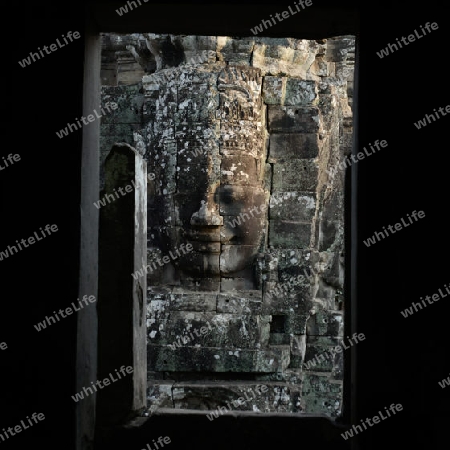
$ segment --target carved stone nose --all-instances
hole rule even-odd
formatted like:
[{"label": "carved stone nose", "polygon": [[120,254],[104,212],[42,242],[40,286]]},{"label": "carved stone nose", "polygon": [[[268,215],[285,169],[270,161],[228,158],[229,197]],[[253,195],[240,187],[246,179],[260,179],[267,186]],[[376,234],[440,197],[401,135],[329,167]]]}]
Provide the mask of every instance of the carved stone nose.
[{"label": "carved stone nose", "polygon": [[209,199],[201,201],[201,206],[198,211],[192,214],[190,221],[190,225],[203,226],[219,226],[223,225],[223,217],[219,213],[217,204],[213,200],[209,198]]}]

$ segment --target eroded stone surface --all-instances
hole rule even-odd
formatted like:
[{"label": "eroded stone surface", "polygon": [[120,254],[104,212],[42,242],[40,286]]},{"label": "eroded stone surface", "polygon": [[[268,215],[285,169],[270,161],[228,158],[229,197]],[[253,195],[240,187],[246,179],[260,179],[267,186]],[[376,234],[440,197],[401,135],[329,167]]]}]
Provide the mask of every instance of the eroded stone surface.
[{"label": "eroded stone surface", "polygon": [[[145,33],[122,36],[108,34],[104,37],[102,74],[104,101],[115,101],[120,105],[113,115],[102,120],[101,154],[103,159],[116,140],[134,145],[145,157],[148,167],[148,236],[146,264],[154,268],[147,273],[148,400],[151,412],[159,407],[195,409],[212,409],[223,406],[264,381],[271,389],[259,399],[239,406],[240,410],[322,413],[337,418],[342,406],[343,354],[324,357],[343,337],[344,209],[344,171],[329,174],[351,150],[354,38],[349,36],[313,41],[284,38],[236,38],[220,36],[180,36]],[[177,255],[173,252],[189,242],[193,251]],[[169,262],[160,264],[165,255]]]}]

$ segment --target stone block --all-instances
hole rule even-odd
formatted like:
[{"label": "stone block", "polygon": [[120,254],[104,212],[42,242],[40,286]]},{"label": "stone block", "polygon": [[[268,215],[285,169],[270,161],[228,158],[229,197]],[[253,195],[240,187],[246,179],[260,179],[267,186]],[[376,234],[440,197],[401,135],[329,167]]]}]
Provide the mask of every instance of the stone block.
[{"label": "stone block", "polygon": [[172,293],[170,296],[170,311],[191,311],[200,312],[215,311],[217,302],[217,294],[204,293],[190,294],[191,293],[176,294]]},{"label": "stone block", "polygon": [[295,159],[304,159],[317,157],[319,152],[319,139],[318,134],[312,133],[274,133],[270,135],[270,147],[268,161],[270,163],[288,163]]},{"label": "stone block", "polygon": [[204,50],[215,50],[217,45],[217,36],[210,36],[182,35],[184,36],[179,36],[175,37],[179,40],[181,46],[186,53],[188,51],[193,52],[200,52]]},{"label": "stone block", "polygon": [[198,274],[199,273],[206,273],[213,276],[220,276],[220,253],[205,253],[191,252],[184,255],[184,264],[189,267],[195,267]]},{"label": "stone block", "polygon": [[272,133],[317,133],[319,130],[320,117],[319,112],[319,108],[315,107],[278,106],[269,104],[268,109],[269,131]]},{"label": "stone block", "polygon": [[285,370],[289,365],[290,360],[290,356],[289,345],[280,345],[276,346],[271,346],[270,350],[266,350],[256,351],[254,354],[254,360],[255,368],[258,368],[257,372],[279,372]]},{"label": "stone block", "polygon": [[269,324],[270,316],[225,314],[209,312],[204,313],[181,311],[173,311],[168,319],[156,322],[149,327],[150,343],[156,345],[172,345],[172,351],[177,351],[183,347],[219,347],[232,349],[239,348],[248,348],[252,349],[267,346],[269,337]]},{"label": "stone block", "polygon": [[213,383],[209,382],[197,383],[181,382],[174,385],[173,394],[174,407],[182,409],[196,409],[209,410],[219,408],[224,412],[233,411],[252,411],[256,409],[262,411],[266,410],[265,405],[269,400],[270,393],[267,385],[258,385],[254,383],[246,382],[231,383],[229,382],[217,382]]},{"label": "stone block", "polygon": [[250,65],[250,60],[254,44],[254,40],[250,38],[241,38],[237,39],[231,37],[221,36],[217,38],[217,57],[219,61],[225,61],[232,65]]},{"label": "stone block", "polygon": [[269,219],[300,221],[307,222],[312,221],[316,210],[316,198],[315,194],[298,192],[275,192],[270,199]]},{"label": "stone block", "polygon": [[263,77],[263,89],[262,91],[264,103],[272,105],[283,105],[283,92],[285,89],[285,78],[281,77],[267,76]]},{"label": "stone block", "polygon": [[303,282],[303,285],[294,288],[294,284],[286,283],[266,283],[263,297],[262,310],[263,314],[278,314],[280,313],[292,315],[302,314],[309,315],[309,312],[312,307],[310,289],[309,283]]},{"label": "stone block", "polygon": [[310,68],[310,73],[321,78],[315,78],[319,83],[326,77],[335,77],[335,63],[328,61],[322,56],[315,59]]},{"label": "stone block", "polygon": [[317,336],[328,336],[337,337],[343,335],[343,316],[342,311],[331,311],[317,308],[317,312],[311,316],[308,321],[307,328],[307,334]]},{"label": "stone block", "polygon": [[196,165],[178,165],[172,170],[176,172],[177,193],[188,195],[193,191],[206,192],[213,194],[221,176],[222,176],[220,169],[220,161],[216,161],[208,166],[198,164]]},{"label": "stone block", "polygon": [[216,119],[206,120],[199,122],[194,122],[186,123],[177,116],[174,116],[176,120],[172,120],[169,125],[173,126],[175,138],[177,142],[179,150],[192,148],[193,147],[200,147],[206,150],[210,148],[214,150],[215,146],[210,144],[211,142],[216,143],[219,137],[220,129],[220,122]]},{"label": "stone block", "polygon": [[126,143],[133,146],[134,140],[134,133],[140,131],[141,125],[137,123],[106,123],[101,125],[100,141],[100,145],[101,153],[104,159],[111,149],[115,143]]},{"label": "stone block", "polygon": [[201,278],[189,277],[190,276],[185,277],[181,276],[180,279],[180,289],[187,290],[194,292],[200,292],[207,291],[219,293],[221,286],[221,280],[218,276],[214,278],[214,277],[206,277]]},{"label": "stone block", "polygon": [[251,86],[239,86],[238,90],[228,89],[224,92],[220,92],[219,99],[219,110],[216,109],[215,117],[220,119],[226,123],[240,123],[241,121],[256,122],[261,122],[262,102],[260,96],[255,96]]},{"label": "stone block", "polygon": [[266,207],[269,195],[262,187],[253,187],[250,189],[247,187],[236,185],[221,185],[219,188],[218,193],[220,205],[220,214],[223,216],[238,216],[242,213],[247,213],[250,218],[249,207],[258,208],[253,210],[253,217],[260,215],[265,217],[267,208]]},{"label": "stone block", "polygon": [[340,221],[329,221],[324,219],[320,221],[319,247],[319,251],[327,251],[328,249],[335,248],[343,247],[344,223]]},{"label": "stone block", "polygon": [[[309,301],[305,301],[299,308],[299,314],[293,314],[287,315],[286,324],[286,332],[290,334],[298,335],[305,334],[306,330],[307,322],[310,316],[310,312],[308,311],[308,307],[310,303]],[[305,312],[301,312],[302,309]]]},{"label": "stone block", "polygon": [[[104,115],[99,109],[97,112],[101,117],[102,124],[123,123],[142,124],[143,115],[144,95],[141,93],[143,84],[139,83],[138,84],[132,85],[113,87],[102,87],[101,107],[104,111]],[[116,109],[109,108],[109,113],[106,107],[107,102],[114,102],[118,105]]]},{"label": "stone block", "polygon": [[[282,249],[270,248],[266,254],[265,260],[267,260],[268,270],[276,273],[276,278],[272,279],[266,281],[274,281],[285,282],[292,286],[292,290],[306,282],[305,286],[310,285],[309,278],[311,274],[311,251],[298,249]],[[302,276],[307,279],[302,280]]]},{"label": "stone block", "polygon": [[355,38],[352,36],[342,36],[340,37],[327,39],[326,46],[325,58],[330,61],[334,61],[336,62],[341,61],[345,61],[349,55],[355,52]]},{"label": "stone block", "polygon": [[174,382],[163,380],[165,381],[156,381],[152,380],[149,384],[147,390],[147,405],[150,411],[153,412],[160,408],[173,408],[172,390]]},{"label": "stone block", "polygon": [[290,342],[290,337],[288,334],[284,333],[270,333],[269,340],[269,345],[288,345]]},{"label": "stone block", "polygon": [[[180,239],[183,237],[186,241],[209,242],[220,242],[220,226],[215,227],[201,228],[192,228],[186,231],[181,226],[177,226],[176,232]],[[187,202],[189,197],[180,196],[179,200],[181,201],[185,200]]]},{"label": "stone block", "polygon": [[221,291],[226,292],[230,291],[249,290],[255,289],[255,283],[251,279],[244,277],[238,277],[230,278],[222,277],[220,283],[220,287]]},{"label": "stone block", "polygon": [[287,368],[289,364],[289,346],[279,346],[268,349],[257,350],[247,349],[234,349],[195,347],[183,346],[174,351],[168,347],[163,347],[152,345],[148,345],[148,369],[153,370],[169,372],[231,372],[257,373],[262,372],[278,372]]},{"label": "stone block", "polygon": [[221,163],[221,167],[220,180],[221,184],[231,185],[229,184],[244,186],[260,186],[261,174],[261,163],[257,164],[255,158],[243,155],[239,156],[230,155],[228,156],[222,156]]},{"label": "stone block", "polygon": [[[297,390],[301,390],[301,386],[303,374],[302,370],[298,368],[292,368],[289,366],[285,371],[276,373],[256,374],[254,379],[260,381],[265,381],[286,382],[294,386]],[[292,354],[291,357],[292,360]]]},{"label": "stone block", "polygon": [[234,155],[239,157],[247,156],[251,156],[258,159],[263,159],[265,154],[264,139],[264,130],[262,121],[253,121],[255,122],[241,120],[237,122],[228,122],[221,119],[220,138],[220,153],[225,156]]},{"label": "stone block", "polygon": [[305,371],[320,372],[327,372],[331,373],[333,379],[338,380],[343,380],[344,356],[347,345],[345,347],[341,345],[343,339],[324,336],[307,336],[307,342],[305,358]]},{"label": "stone block", "polygon": [[270,220],[269,229],[269,244],[271,247],[288,249],[301,248],[305,248],[309,247],[311,238],[311,223],[275,220]]},{"label": "stone block", "polygon": [[191,243],[192,249],[192,251],[200,253],[208,253],[206,254],[214,253],[219,254],[221,250],[220,246],[220,242],[198,242],[194,241]]},{"label": "stone block", "polygon": [[286,87],[284,103],[282,103],[286,106],[304,106],[316,104],[318,100],[318,92],[317,83],[314,81],[307,81],[300,79],[291,77],[286,79]]},{"label": "stone block", "polygon": [[224,381],[220,382],[200,382],[196,383],[180,382],[175,384],[173,390],[173,400],[175,408],[186,409],[193,409],[210,410],[220,408],[221,413],[237,411],[268,412],[291,412],[295,411],[296,396],[298,395],[298,389],[282,382],[275,382],[271,381],[260,384],[251,381],[229,382]]},{"label": "stone block", "polygon": [[[219,146],[219,142],[218,138],[210,137],[202,137],[201,133],[194,139],[190,141],[185,139],[177,139],[178,150],[177,155],[178,155],[177,164],[181,166],[198,165],[207,166],[211,164],[211,159],[220,161]],[[211,130],[203,130],[207,132]]]},{"label": "stone block", "polygon": [[177,188],[176,182],[177,170],[177,151],[176,142],[173,140],[167,140],[162,143],[161,148],[149,150],[147,157],[150,161],[148,167],[148,172],[153,174],[153,180],[149,180],[148,184],[149,196],[151,198],[156,195],[165,195],[175,193]]},{"label": "stone block", "polygon": [[212,86],[208,83],[202,84],[197,83],[195,84],[183,85],[178,88],[177,95],[178,108],[174,116],[175,123],[178,125],[184,125],[190,128],[196,123],[213,122],[216,118],[216,112],[219,107],[219,93],[216,87]]},{"label": "stone block", "polygon": [[315,192],[318,181],[318,169],[317,164],[314,160],[308,159],[301,159],[281,164],[274,164],[273,181],[273,192],[286,192],[290,191],[311,192]]},{"label": "stone block", "polygon": [[272,75],[298,77],[304,79],[313,77],[309,70],[322,46],[314,41],[288,38],[271,38],[259,37],[256,41],[253,51],[252,64],[256,67],[260,68],[263,75]]},{"label": "stone block", "polygon": [[211,49],[209,50],[197,50],[191,51],[186,49],[184,53],[185,59],[185,64],[193,65],[213,63],[216,61],[216,55],[217,57],[216,51]]},{"label": "stone block", "polygon": [[155,294],[147,293],[147,326],[159,323],[160,321],[168,319],[170,316],[170,300],[168,296],[160,296]]},{"label": "stone block", "polygon": [[305,374],[304,379],[302,393],[302,405],[304,405],[303,411],[306,413],[317,414],[325,414],[332,417],[336,417],[340,416],[342,408],[342,399],[343,389],[342,382],[330,379],[328,375],[310,374]]},{"label": "stone block", "polygon": [[[240,257],[239,258],[245,254],[249,256],[248,250],[252,250],[244,247],[245,244],[256,244],[249,247],[261,248],[260,247],[266,235],[265,227],[266,223],[267,213],[256,215],[255,213],[252,219],[251,213],[245,212],[245,210],[237,216],[223,216],[224,226],[221,230],[221,242],[228,247],[226,247],[227,255],[231,250],[235,257]],[[223,262],[223,267],[227,266],[225,259]]]},{"label": "stone block", "polygon": [[240,260],[238,259],[241,258],[246,261],[241,270],[249,268],[251,269],[253,264],[252,257],[257,254],[259,250],[259,246],[241,245],[232,245],[222,244],[221,247],[220,264],[220,268],[222,276],[226,277],[231,278],[231,276],[239,276],[235,271],[236,260]]},{"label": "stone block", "polygon": [[243,314],[243,315],[250,314],[256,314],[261,313],[262,299],[261,291],[257,290],[252,291],[248,290],[246,291],[229,292],[219,294],[217,298],[217,312],[220,313]]},{"label": "stone block", "polygon": [[261,70],[253,66],[251,67],[243,65],[244,66],[225,66],[220,72],[217,83],[218,89],[224,91],[232,87],[237,91],[245,92],[251,98],[258,98],[261,94],[262,81]]},{"label": "stone block", "polygon": [[338,95],[328,95],[322,94],[320,97],[319,106],[321,115],[322,125],[324,129],[329,133],[334,132],[339,132],[339,116],[341,112],[339,108]]},{"label": "stone block", "polygon": [[305,335],[297,335],[291,334],[290,337],[291,359],[293,355],[302,357],[303,359],[305,356],[306,348],[307,342],[306,344],[307,336]]},{"label": "stone block", "polygon": [[292,369],[297,369],[301,370],[303,367],[304,358],[300,355],[291,355],[289,368]]}]

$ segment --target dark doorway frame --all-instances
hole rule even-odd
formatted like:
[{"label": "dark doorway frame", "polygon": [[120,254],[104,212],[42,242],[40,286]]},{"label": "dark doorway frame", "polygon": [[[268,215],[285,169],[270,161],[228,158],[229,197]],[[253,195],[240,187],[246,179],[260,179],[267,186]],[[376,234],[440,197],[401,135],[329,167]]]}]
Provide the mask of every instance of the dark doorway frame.
[{"label": "dark doorway frame", "polygon": [[[100,32],[134,33],[151,31],[156,33],[249,36],[251,28],[262,19],[281,9],[281,5],[274,3],[245,3],[233,2],[212,4],[204,2],[186,4],[174,3],[155,4],[141,0],[138,11],[131,11],[125,15],[120,16],[114,11],[126,2],[92,3],[86,7],[84,86],[83,91],[83,116],[96,108],[100,102]],[[81,237],[79,291],[97,294],[98,282],[96,275],[98,270],[98,212],[91,208],[92,203],[98,199],[99,183],[99,147],[100,125],[97,121],[83,129],[81,209],[84,213],[81,218]],[[353,110],[353,154],[358,147],[358,128],[359,18],[356,9],[352,7],[333,6],[333,2],[320,2],[322,4],[293,20],[287,20],[267,30],[261,35],[275,37],[288,37],[304,39],[319,39],[348,34],[356,35],[355,84]],[[357,218],[357,165],[353,165],[348,173],[346,187],[346,254],[345,325],[350,334],[356,331],[357,280],[357,253],[356,240]],[[97,367],[97,310],[89,309],[78,316],[77,349],[77,392],[91,380],[96,379]],[[93,395],[77,406],[76,417],[76,449],[89,449],[94,439],[96,400]],[[355,423],[357,415],[356,348],[352,347],[350,359],[345,365],[343,424]],[[307,418],[300,415],[290,417],[289,421],[300,421]],[[264,414],[271,419],[275,414]],[[204,17],[217,18],[205,21]]]}]

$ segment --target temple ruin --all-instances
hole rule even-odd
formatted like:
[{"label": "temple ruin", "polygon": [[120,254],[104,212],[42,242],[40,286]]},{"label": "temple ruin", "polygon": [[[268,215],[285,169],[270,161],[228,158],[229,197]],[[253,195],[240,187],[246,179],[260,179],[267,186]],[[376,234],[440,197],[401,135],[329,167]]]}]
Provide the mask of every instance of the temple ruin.
[{"label": "temple ruin", "polygon": [[133,161],[142,158],[146,164],[146,223],[147,248],[142,250],[141,272],[133,276],[146,278],[147,389],[148,413],[163,408],[210,411],[227,405],[237,411],[311,413],[337,417],[342,413],[345,352],[332,352],[345,337],[344,320],[344,211],[345,171],[335,169],[352,152],[352,107],[355,40],[352,35],[319,40],[284,38],[103,33],[102,40],[102,104],[117,102],[118,108],[101,119],[101,188],[108,190],[108,170],[113,178],[120,164],[129,164],[120,152],[133,152]]}]

